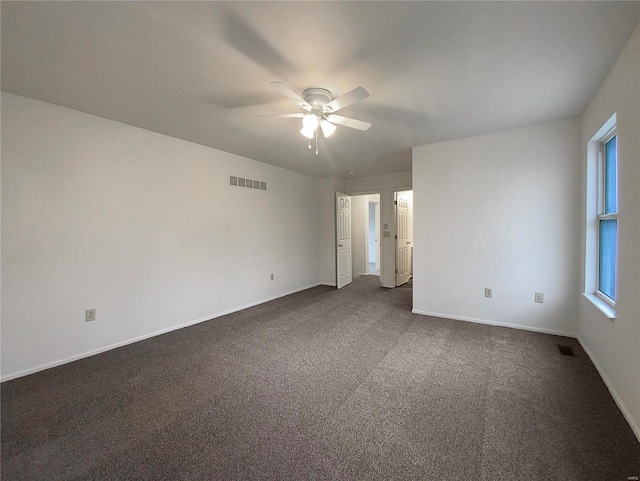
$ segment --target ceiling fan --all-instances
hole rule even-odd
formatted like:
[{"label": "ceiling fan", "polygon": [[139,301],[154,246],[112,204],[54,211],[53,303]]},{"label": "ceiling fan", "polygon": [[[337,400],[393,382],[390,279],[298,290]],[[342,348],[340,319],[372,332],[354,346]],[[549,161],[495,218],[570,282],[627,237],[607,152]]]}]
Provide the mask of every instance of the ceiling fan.
[{"label": "ceiling fan", "polygon": [[298,113],[263,115],[257,115],[261,117],[292,118],[301,118],[303,126],[300,132],[309,139],[309,146],[311,150],[311,139],[316,138],[316,155],[318,155],[318,130],[322,130],[324,137],[328,137],[333,134],[336,129],[336,125],[340,125],[363,131],[369,130],[371,123],[336,115],[335,112],[369,97],[369,93],[362,87],[358,87],[340,97],[333,99],[330,91],[326,89],[313,87],[305,90],[299,95],[282,82],[271,82],[272,86],[285,95],[293,100],[308,113]]}]

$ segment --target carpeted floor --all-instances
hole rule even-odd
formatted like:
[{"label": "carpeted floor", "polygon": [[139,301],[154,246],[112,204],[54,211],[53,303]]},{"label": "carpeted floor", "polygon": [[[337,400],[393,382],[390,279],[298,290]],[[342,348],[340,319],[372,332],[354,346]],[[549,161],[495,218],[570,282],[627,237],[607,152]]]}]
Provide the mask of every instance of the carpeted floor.
[{"label": "carpeted floor", "polygon": [[[403,480],[504,480],[623,481],[640,474],[640,446],[589,359],[574,339],[427,317],[411,314],[411,288],[382,290],[376,277],[366,275],[340,291],[321,286],[227,316],[2,384],[2,480]],[[556,344],[570,344],[577,357],[561,356]]]}]

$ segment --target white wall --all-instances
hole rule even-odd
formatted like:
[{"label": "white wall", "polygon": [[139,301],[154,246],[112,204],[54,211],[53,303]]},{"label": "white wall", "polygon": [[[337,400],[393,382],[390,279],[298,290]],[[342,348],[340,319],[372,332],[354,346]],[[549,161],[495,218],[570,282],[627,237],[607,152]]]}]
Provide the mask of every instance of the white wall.
[{"label": "white wall", "polygon": [[[413,150],[414,233],[414,312],[439,316],[521,327],[540,331],[576,335],[580,198],[579,120],[575,119],[419,147]],[[544,292],[544,304],[534,304],[534,292]],[[484,298],[484,287],[493,288],[493,299]]]},{"label": "white wall", "polygon": [[[6,379],[190,323],[201,320],[320,283],[318,180],[259,162],[57,106],[2,93],[2,378]],[[227,187],[228,172],[268,182],[268,192]],[[97,320],[86,324],[83,317],[87,308],[97,308]]]},{"label": "white wall", "polygon": [[[603,124],[615,113],[617,117],[619,189],[618,283],[615,320],[609,320],[586,299],[580,295],[579,307],[578,338],[588,352],[640,441],[640,24],[624,48],[611,71],[584,113],[582,120],[582,185],[586,185],[587,143]],[[584,272],[585,219],[583,207],[582,212],[582,267],[581,288],[585,285]],[[587,204],[583,187],[583,206]]]},{"label": "white wall", "polygon": [[394,195],[394,191],[411,189],[412,184],[411,171],[405,171],[396,173],[345,180],[344,186],[348,194],[380,193],[380,210],[382,231],[386,223],[388,227],[389,237],[385,237],[383,232],[381,240],[381,259],[380,274],[383,287],[395,287],[395,246],[394,239],[395,231]]}]

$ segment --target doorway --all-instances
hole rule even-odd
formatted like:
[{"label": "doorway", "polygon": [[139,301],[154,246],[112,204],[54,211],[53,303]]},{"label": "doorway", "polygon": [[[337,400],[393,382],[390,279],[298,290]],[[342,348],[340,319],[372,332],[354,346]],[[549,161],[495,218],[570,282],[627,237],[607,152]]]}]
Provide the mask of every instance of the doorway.
[{"label": "doorway", "polygon": [[381,248],[379,239],[380,225],[380,208],[379,195],[376,194],[377,199],[368,199],[368,215],[367,238],[367,274],[380,276]]},{"label": "doorway", "polygon": [[380,193],[364,194],[352,195],[352,209],[351,213],[352,225],[352,270],[354,277],[365,275],[380,276],[381,270],[380,204]]}]

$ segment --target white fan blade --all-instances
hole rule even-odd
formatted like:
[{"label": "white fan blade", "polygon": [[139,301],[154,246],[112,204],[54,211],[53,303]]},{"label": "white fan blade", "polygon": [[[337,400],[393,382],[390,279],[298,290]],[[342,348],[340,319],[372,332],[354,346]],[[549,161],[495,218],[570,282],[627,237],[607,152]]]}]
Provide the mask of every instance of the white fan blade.
[{"label": "white fan blade", "polygon": [[367,131],[371,127],[371,123],[354,119],[341,116],[337,115],[329,115],[325,118],[331,122],[340,125],[363,131]]},{"label": "white fan blade", "polygon": [[357,88],[347,93],[342,96],[335,99],[330,102],[323,107],[323,111],[326,113],[335,112],[346,107],[355,103],[363,100],[369,97],[369,93],[362,87],[357,87]]},{"label": "white fan blade", "polygon": [[311,106],[301,97],[295,92],[282,82],[271,82],[271,85],[283,94],[288,97],[294,100],[299,105],[304,109],[308,111],[311,110]]},{"label": "white fan blade", "polygon": [[303,113],[290,113],[288,114],[267,114],[257,115],[257,117],[261,117],[290,118],[302,118],[306,115]]}]

